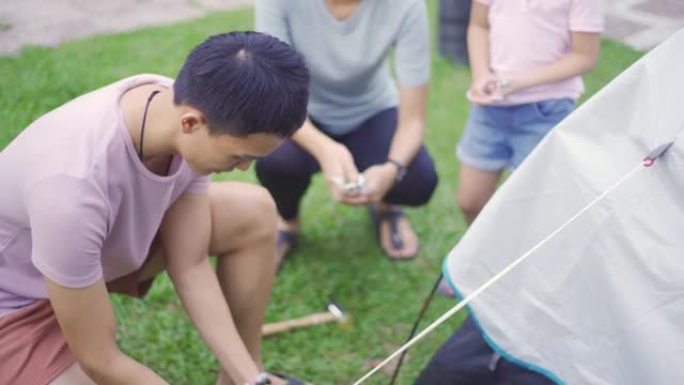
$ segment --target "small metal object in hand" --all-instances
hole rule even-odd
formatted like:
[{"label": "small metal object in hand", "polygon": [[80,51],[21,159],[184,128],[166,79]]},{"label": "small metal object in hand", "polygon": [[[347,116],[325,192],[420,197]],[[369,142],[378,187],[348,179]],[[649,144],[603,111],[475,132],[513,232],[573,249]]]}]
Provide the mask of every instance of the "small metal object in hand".
[{"label": "small metal object in hand", "polygon": [[509,80],[505,78],[502,78],[497,81],[497,87],[500,89],[506,89],[510,87],[510,82]]},{"label": "small metal object in hand", "polygon": [[359,174],[357,181],[344,183],[343,187],[346,194],[347,193],[356,193],[363,192],[365,188],[365,179],[363,174]]}]

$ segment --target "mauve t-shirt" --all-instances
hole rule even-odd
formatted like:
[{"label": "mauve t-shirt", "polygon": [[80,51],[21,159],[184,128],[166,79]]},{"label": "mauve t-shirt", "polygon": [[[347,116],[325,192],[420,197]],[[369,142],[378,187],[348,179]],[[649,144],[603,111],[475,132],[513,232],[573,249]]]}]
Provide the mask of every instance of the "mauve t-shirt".
[{"label": "mauve t-shirt", "polygon": [[183,193],[206,193],[210,178],[195,173],[180,156],[174,156],[168,176],[159,176],[148,170],[139,159],[124,121],[119,100],[126,91],[139,85],[152,83],[172,87],[172,79],[155,75],[138,75],[117,82],[79,97],[39,118],[10,143],[0,154],[0,316],[29,305],[39,298],[48,298],[43,276],[65,287],[78,288],[90,286],[101,278],[110,281],[137,270],[143,263],[166,210]]},{"label": "mauve t-shirt", "polygon": [[[604,22],[602,8],[603,0],[475,0],[489,7],[488,18],[489,22],[490,66],[494,73],[505,77],[524,74],[562,59],[572,51],[571,32],[599,33],[603,31]],[[567,98],[576,99],[584,92],[584,86],[581,75],[555,82],[543,84],[525,89],[510,95],[496,104],[511,105],[536,102],[544,100]]]}]

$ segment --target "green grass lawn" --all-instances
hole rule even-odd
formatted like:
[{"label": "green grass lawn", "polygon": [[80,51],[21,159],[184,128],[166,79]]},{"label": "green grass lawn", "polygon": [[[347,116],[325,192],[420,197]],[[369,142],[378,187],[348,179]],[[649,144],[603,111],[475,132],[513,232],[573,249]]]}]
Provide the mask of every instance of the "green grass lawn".
[{"label": "green grass lawn", "polygon": [[[415,261],[396,264],[382,257],[364,210],[339,206],[332,203],[320,178],[316,179],[303,204],[303,225],[300,246],[279,276],[268,313],[268,321],[292,318],[320,310],[329,296],[334,296],[354,318],[349,328],[326,325],[268,339],[263,346],[267,368],[287,372],[317,384],[350,384],[368,370],[373,362],[386,356],[402,344],[424,297],[438,274],[442,260],[465,230],[464,221],[453,203],[457,172],[453,149],[461,132],[468,110],[464,94],[469,81],[467,68],[455,67],[435,55],[432,74],[427,144],[436,162],[441,182],[430,204],[424,209],[408,211],[422,242],[421,253]],[[144,29],[131,33],[93,38],[66,44],[56,49],[27,47],[17,58],[0,58],[0,149],[27,125],[42,114],[81,94],[129,75],[148,72],[174,76],[191,48],[211,34],[232,30],[251,29],[252,23],[251,10],[219,13],[206,18],[176,25]],[[217,364],[194,330],[183,311],[167,277],[161,277],[144,302],[116,296],[113,300],[119,323],[119,338],[122,348],[132,356],[153,368],[173,384],[212,384],[217,371]],[[621,45],[604,40],[600,64],[586,79],[589,97],[642,55]],[[435,350],[458,325],[463,317],[461,313],[412,349],[398,383],[410,384]],[[455,303],[438,297],[427,314],[427,320],[433,320]],[[219,175],[217,179],[255,181],[251,172]],[[366,383],[385,384],[389,377],[381,373]],[[430,1],[434,21],[435,2]]]}]

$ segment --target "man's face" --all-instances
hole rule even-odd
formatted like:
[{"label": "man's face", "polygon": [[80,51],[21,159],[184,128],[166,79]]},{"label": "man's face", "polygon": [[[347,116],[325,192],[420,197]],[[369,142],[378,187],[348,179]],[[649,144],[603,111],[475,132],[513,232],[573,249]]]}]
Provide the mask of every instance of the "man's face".
[{"label": "man's face", "polygon": [[237,169],[246,171],[254,160],[264,157],[274,150],[282,143],[283,139],[279,137],[262,133],[249,135],[244,137],[238,137],[227,134],[210,135],[208,128],[204,126],[189,134],[183,140],[181,155],[194,171],[204,175]]}]

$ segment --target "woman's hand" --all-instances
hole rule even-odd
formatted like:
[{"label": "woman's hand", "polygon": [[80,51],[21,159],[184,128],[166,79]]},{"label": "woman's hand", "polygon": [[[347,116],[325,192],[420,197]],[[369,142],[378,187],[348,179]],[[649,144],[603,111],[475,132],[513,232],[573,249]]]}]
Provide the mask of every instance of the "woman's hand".
[{"label": "woman's hand", "polygon": [[353,157],[347,148],[337,142],[330,144],[324,153],[318,160],[320,166],[332,197],[335,201],[353,205],[367,204],[367,199],[361,188],[351,188],[347,187],[359,183],[360,174],[354,163]]},{"label": "woman's hand", "polygon": [[365,182],[364,189],[365,196],[369,202],[377,203],[381,201],[394,184],[397,176],[397,167],[389,162],[372,166],[365,170],[363,174]]}]

